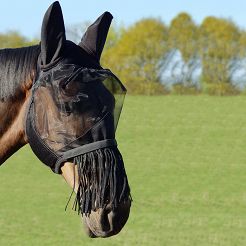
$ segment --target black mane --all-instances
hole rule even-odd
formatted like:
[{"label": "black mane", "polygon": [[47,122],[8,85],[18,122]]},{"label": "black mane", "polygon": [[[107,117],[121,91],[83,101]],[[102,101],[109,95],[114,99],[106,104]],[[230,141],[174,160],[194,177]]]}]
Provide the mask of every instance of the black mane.
[{"label": "black mane", "polygon": [[31,78],[31,73],[36,70],[38,56],[40,53],[40,45],[35,45],[33,46],[25,47],[21,48],[9,49],[4,49],[0,50],[0,101],[4,101],[10,97],[14,96],[17,89],[21,87],[21,85]]}]

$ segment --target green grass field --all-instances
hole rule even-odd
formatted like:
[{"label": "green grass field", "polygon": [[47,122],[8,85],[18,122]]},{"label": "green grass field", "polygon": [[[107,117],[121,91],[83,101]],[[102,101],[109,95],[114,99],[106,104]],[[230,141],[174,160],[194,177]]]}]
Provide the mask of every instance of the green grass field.
[{"label": "green grass field", "polygon": [[0,172],[0,246],[21,245],[124,245],[185,245],[189,246],[194,245],[246,245],[246,97],[173,96],[153,97],[135,97],[127,96],[117,134],[119,145],[123,155],[134,200],[129,221],[120,234],[108,239],[89,239],[84,235],[79,217],[71,209],[64,213],[64,208],[71,191],[62,178],[54,174],[37,160],[28,147],[23,148],[2,166]]}]

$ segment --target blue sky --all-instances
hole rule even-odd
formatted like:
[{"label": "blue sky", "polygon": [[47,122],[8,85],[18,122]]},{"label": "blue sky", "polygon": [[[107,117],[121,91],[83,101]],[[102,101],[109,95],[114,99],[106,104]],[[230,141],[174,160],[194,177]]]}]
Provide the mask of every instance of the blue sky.
[{"label": "blue sky", "polygon": [[[192,16],[196,23],[200,23],[207,16],[211,15],[219,17],[230,18],[242,28],[246,28],[246,0],[235,0],[231,1],[227,0],[170,0],[168,1],[162,0],[90,0],[61,0],[60,3],[62,7],[66,25],[81,23],[85,21],[93,21],[102,13],[107,10],[113,14],[115,23],[129,25],[144,17],[160,17],[167,25],[171,20],[172,18],[182,11],[188,12]],[[39,38],[40,34],[40,28],[43,16],[47,8],[54,1],[46,0],[37,1],[33,0],[23,0],[21,1],[14,0],[10,1],[2,1],[1,5],[0,26],[0,32],[4,32],[8,30],[17,30],[26,36],[30,38],[34,37]]]}]

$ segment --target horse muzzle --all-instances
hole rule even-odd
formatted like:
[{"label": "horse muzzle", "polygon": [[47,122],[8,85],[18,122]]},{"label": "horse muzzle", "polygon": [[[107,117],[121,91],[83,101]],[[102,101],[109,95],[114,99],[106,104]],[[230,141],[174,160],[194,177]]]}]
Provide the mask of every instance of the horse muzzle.
[{"label": "horse muzzle", "polygon": [[123,202],[116,207],[118,208],[114,208],[110,205],[108,205],[104,208],[100,208],[95,211],[93,211],[88,215],[83,215],[82,219],[83,219],[85,230],[88,236],[92,238],[97,238],[99,237],[104,238],[108,237],[113,236],[119,233],[126,223],[128,219],[130,211],[131,204],[131,200],[130,199],[127,201]]}]

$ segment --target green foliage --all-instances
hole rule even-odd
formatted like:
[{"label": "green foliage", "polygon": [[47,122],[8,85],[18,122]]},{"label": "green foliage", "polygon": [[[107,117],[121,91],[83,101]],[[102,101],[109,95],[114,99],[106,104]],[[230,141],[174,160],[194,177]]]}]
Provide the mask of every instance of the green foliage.
[{"label": "green foliage", "polygon": [[208,94],[208,95],[217,96],[225,96],[238,95],[240,94],[240,90],[236,88],[236,87],[229,83],[209,83],[205,85],[204,92]]},{"label": "green foliage", "polygon": [[197,42],[196,42],[198,34],[197,33],[197,27],[190,16],[186,13],[180,13],[178,16],[173,19],[169,28],[168,37],[168,44],[170,49],[176,49],[180,50],[181,53],[184,61],[186,62],[196,56],[197,46]]},{"label": "green foliage", "polygon": [[191,16],[186,13],[181,13],[173,19],[169,28],[168,35],[168,48],[171,50],[180,52],[182,57],[182,62],[179,64],[174,64],[171,69],[173,74],[177,66],[181,67],[179,75],[180,76],[174,75],[173,78],[176,81],[173,86],[172,91],[175,94],[195,94],[199,93],[199,91],[194,84],[192,80],[192,76],[198,65],[198,43],[197,41],[198,33],[196,24],[192,20]]},{"label": "green foliage", "polygon": [[0,36],[0,48],[16,48],[20,47],[33,45],[38,43],[38,40],[29,40],[16,31],[12,31],[5,33],[1,33]]},{"label": "green foliage", "polygon": [[241,58],[245,58],[246,54],[246,31],[242,30],[240,34],[240,37],[238,42],[239,48],[239,55]]},{"label": "green foliage", "polygon": [[176,95],[197,95],[201,93],[201,91],[197,86],[193,85],[188,85],[186,86],[182,84],[174,84],[172,87],[172,93]]},{"label": "green foliage", "polygon": [[[172,21],[168,28],[159,19],[142,19],[134,25],[120,32],[116,29],[112,27],[108,40],[108,44],[102,58],[103,65],[113,70],[121,79],[131,94],[144,94],[148,95],[168,93],[167,87],[159,85],[162,83],[161,74],[165,69],[168,62],[168,55],[175,51],[180,51],[183,63],[174,63],[171,69],[172,78],[175,82],[172,88],[171,92],[175,94],[198,94],[202,92],[199,88],[201,88],[210,95],[234,95],[240,93],[232,84],[233,73],[237,70],[238,61],[246,56],[246,35],[233,22],[226,19],[211,17],[207,17],[200,26],[196,25],[189,14],[185,13],[179,13]],[[193,76],[199,66],[202,66],[202,75],[200,78],[200,86],[194,85]],[[175,72],[179,66],[180,75],[178,77]]]},{"label": "green foliage", "polygon": [[121,38],[123,34],[125,31],[125,30],[124,26],[113,26],[115,25],[111,26],[108,33],[106,42],[104,48],[103,52],[105,52],[109,49],[112,48],[117,45],[117,44]]},{"label": "green foliage", "polygon": [[[169,90],[163,85],[161,83],[151,82],[145,83],[147,82],[136,81],[132,81],[131,85],[130,86],[130,94],[137,95],[135,94],[146,95],[162,95],[169,94]],[[129,90],[129,87],[128,88]]]},{"label": "green foliage", "polygon": [[[215,84],[212,88],[212,93],[223,95],[226,91],[231,91],[232,85],[225,86],[226,83],[230,84],[232,75],[230,69],[231,61],[238,58],[240,53],[240,46],[239,44],[240,32],[237,26],[232,22],[228,20],[214,17],[207,17],[205,19],[200,27],[199,32],[200,36],[199,37],[200,44],[199,49],[200,56],[202,60],[202,81],[209,84]],[[214,91],[218,90],[218,92]]]},{"label": "green foliage", "polygon": [[108,67],[118,75],[126,86],[130,93],[139,94],[150,94],[161,91],[160,82],[160,76],[159,72],[161,63],[161,59],[167,51],[166,45],[167,34],[167,30],[164,24],[160,20],[154,19],[143,19],[131,27],[124,31],[119,41],[113,47],[108,49],[103,53],[102,64],[106,67]]}]

